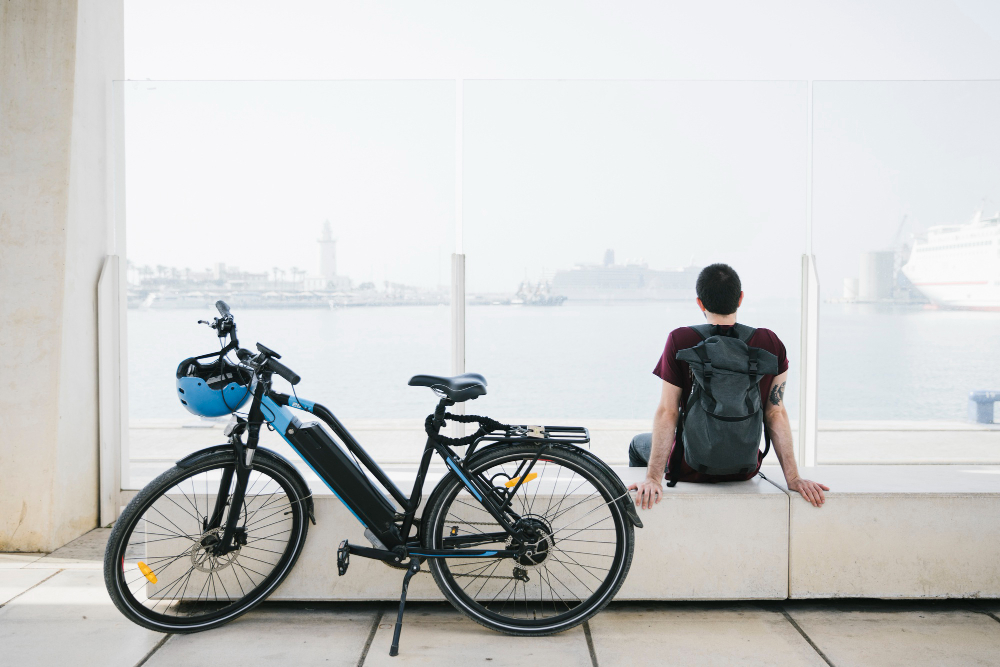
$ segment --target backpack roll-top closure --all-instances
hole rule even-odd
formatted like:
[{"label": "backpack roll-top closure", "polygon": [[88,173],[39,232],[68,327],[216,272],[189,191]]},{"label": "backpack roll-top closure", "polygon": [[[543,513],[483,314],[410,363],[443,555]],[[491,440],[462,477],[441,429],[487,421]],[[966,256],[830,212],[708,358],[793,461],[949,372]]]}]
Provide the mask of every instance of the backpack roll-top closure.
[{"label": "backpack roll-top closure", "polygon": [[676,358],[689,364],[694,377],[693,400],[696,396],[705,411],[714,416],[724,418],[746,417],[761,409],[758,382],[767,374],[777,374],[778,360],[775,355],[765,350],[750,347],[739,338],[711,336],[694,347],[678,351]]}]

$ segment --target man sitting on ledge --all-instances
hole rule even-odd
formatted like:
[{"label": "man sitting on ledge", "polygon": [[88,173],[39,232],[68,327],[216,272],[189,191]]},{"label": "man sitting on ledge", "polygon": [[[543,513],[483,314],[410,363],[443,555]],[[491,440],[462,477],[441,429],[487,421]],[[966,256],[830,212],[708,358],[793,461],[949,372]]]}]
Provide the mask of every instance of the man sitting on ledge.
[{"label": "man sitting on ledge", "polygon": [[[737,272],[726,264],[712,264],[701,271],[696,284],[697,302],[710,326],[677,328],[669,334],[662,356],[653,373],[663,380],[661,398],[654,417],[653,432],[636,435],[629,446],[630,467],[648,467],[646,480],[628,487],[637,491],[636,505],[648,510],[662,498],[665,473],[672,481],[699,482],[745,481],[753,478],[758,472],[764,455],[759,452],[761,409],[764,428],[773,444],[789,490],[796,491],[817,508],[823,505],[826,486],[800,477],[794,457],[791,429],[783,402],[788,366],[784,345],[770,329],[737,326],[736,313],[744,298]],[[735,447],[742,434],[751,460],[733,474],[712,474],[712,466],[733,458],[727,448]],[[714,460],[705,465],[690,457],[696,444]],[[722,415],[733,404],[736,410],[751,413],[748,417]],[[709,432],[723,435],[722,442],[704,443]],[[675,438],[682,407],[685,423],[680,425],[680,438]],[[685,442],[693,449],[685,456]],[[753,395],[759,391],[759,404]],[[689,401],[694,389],[695,401]],[[757,375],[758,362],[762,370]]]}]

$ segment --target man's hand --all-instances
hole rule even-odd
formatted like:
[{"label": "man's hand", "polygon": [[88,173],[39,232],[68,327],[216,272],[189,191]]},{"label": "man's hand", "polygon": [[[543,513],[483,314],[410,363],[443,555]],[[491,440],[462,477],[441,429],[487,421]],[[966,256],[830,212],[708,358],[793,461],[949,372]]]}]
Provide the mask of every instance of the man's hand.
[{"label": "man's hand", "polygon": [[662,484],[659,480],[647,479],[640,483],[634,483],[628,487],[631,490],[636,490],[635,504],[642,509],[651,509],[653,505],[659,502],[663,493]]},{"label": "man's hand", "polygon": [[825,501],[823,491],[829,491],[830,488],[822,484],[805,479],[800,478],[787,483],[789,490],[795,491],[801,494],[804,499],[810,502],[813,506],[818,507],[822,506]]}]

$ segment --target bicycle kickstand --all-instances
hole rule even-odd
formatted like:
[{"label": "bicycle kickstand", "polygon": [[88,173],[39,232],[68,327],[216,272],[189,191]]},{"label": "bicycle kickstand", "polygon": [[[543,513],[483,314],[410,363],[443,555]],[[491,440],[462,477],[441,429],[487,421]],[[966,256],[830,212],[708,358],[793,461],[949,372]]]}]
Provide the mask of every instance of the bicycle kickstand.
[{"label": "bicycle kickstand", "polygon": [[407,592],[410,580],[420,569],[421,560],[414,557],[404,577],[402,587],[399,609],[393,635],[393,638],[389,653],[391,657],[397,656]]}]

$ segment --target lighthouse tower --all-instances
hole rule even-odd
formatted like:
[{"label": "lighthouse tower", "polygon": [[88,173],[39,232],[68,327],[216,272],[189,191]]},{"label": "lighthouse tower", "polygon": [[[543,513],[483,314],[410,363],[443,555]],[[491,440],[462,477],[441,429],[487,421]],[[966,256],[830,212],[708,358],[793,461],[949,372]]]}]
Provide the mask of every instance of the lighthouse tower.
[{"label": "lighthouse tower", "polygon": [[322,234],[318,242],[320,246],[320,275],[324,282],[326,287],[330,288],[335,286],[337,282],[336,241],[332,235],[332,229],[329,220],[326,220],[323,225]]}]

